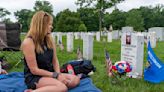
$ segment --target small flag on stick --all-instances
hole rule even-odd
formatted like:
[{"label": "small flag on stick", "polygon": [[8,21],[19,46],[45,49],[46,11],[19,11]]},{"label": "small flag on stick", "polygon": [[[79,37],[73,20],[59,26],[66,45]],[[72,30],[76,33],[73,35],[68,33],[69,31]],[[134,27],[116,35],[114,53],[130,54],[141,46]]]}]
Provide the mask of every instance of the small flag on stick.
[{"label": "small flag on stick", "polygon": [[79,60],[83,59],[82,52],[81,54],[80,45],[77,49],[77,59]]},{"label": "small flag on stick", "polygon": [[109,52],[108,54],[107,50],[105,50],[105,54],[106,64],[107,74],[110,76],[112,76],[112,61],[111,63]]},{"label": "small flag on stick", "polygon": [[64,46],[60,40],[59,39],[59,44],[60,50],[64,51],[62,50],[64,50]]}]

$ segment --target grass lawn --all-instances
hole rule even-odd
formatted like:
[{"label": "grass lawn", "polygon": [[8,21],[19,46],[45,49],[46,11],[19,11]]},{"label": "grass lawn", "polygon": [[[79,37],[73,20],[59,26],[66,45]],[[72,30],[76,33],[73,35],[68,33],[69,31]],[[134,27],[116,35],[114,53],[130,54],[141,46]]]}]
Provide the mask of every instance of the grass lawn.
[{"label": "grass lawn", "polygon": [[[120,55],[121,49],[120,45],[121,41],[119,40],[113,40],[113,43],[101,42],[94,41],[94,47],[93,51],[94,54],[92,62],[96,67],[96,72],[90,77],[92,78],[95,85],[103,91],[101,92],[164,92],[164,83],[157,84],[153,84],[145,81],[142,79],[136,79],[128,78],[125,80],[120,80],[120,82],[115,84],[111,84],[111,78],[108,77],[105,70],[105,65],[104,48],[105,48],[109,51],[111,59],[113,63],[120,60]],[[82,51],[82,40],[74,40],[74,51],[71,53],[66,52],[66,38],[64,35],[63,39],[63,43],[65,47],[65,50],[61,52],[59,48],[57,48],[57,54],[60,64],[61,65],[70,60],[72,60],[76,59],[76,49],[77,49],[79,45]],[[20,58],[14,57],[16,56],[20,56],[22,55],[21,52],[18,52],[11,56],[15,59],[10,60],[12,59],[7,58],[8,62],[10,62],[12,67],[8,70],[9,72],[18,71],[23,71],[23,62],[20,63],[17,67],[13,67],[19,59]],[[158,42],[156,47],[154,50],[157,55],[160,59],[164,61],[164,54],[163,50],[164,46],[164,42]],[[146,46],[145,44],[144,51],[144,67],[146,63]],[[3,54],[1,53],[0,53],[1,56]]]}]

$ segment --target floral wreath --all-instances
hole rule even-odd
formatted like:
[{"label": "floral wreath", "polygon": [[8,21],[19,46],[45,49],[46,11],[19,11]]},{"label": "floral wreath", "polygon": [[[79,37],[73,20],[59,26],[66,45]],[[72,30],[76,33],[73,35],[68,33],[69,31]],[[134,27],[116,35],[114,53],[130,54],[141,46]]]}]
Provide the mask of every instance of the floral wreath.
[{"label": "floral wreath", "polygon": [[110,70],[114,73],[118,73],[119,75],[123,75],[127,73],[132,71],[132,67],[128,62],[124,61],[120,61],[116,62],[112,67],[112,70]]}]

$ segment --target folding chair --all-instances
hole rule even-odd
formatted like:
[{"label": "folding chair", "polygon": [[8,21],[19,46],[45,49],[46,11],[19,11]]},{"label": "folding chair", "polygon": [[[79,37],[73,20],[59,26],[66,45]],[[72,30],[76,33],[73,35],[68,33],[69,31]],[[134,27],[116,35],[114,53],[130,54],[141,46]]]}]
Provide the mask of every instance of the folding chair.
[{"label": "folding chair", "polygon": [[[15,57],[15,54],[14,56],[15,52],[21,51],[19,49],[21,44],[20,35],[20,33],[21,27],[19,23],[11,23],[9,24],[0,22],[0,58],[5,59],[8,61],[9,58],[11,61],[18,60],[22,57],[18,55]],[[18,62],[20,62],[19,60]]]}]

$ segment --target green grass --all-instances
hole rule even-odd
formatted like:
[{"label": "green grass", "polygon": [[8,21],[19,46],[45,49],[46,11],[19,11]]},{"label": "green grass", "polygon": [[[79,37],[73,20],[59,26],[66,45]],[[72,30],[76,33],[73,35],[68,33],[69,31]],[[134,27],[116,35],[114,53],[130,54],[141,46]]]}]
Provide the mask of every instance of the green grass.
[{"label": "green grass", "polygon": [[[105,47],[110,53],[110,56],[113,63],[120,60],[120,56],[121,48],[120,43],[122,42],[119,40],[113,40],[113,43],[101,42],[94,41],[93,59],[92,61],[93,63],[96,67],[96,71],[91,77],[93,80],[94,84],[104,92],[164,92],[164,83],[157,84],[153,84],[145,81],[142,79],[136,79],[128,78],[125,80],[120,80],[119,83],[113,84],[111,84],[111,78],[108,77],[106,73],[105,66],[105,62],[104,51]],[[66,52],[66,37],[63,37],[63,43],[65,47],[65,49],[64,51],[60,51],[60,50],[57,46],[57,54],[60,64],[61,65],[70,60],[72,60],[76,59],[76,49],[77,49],[79,45],[82,51],[82,40],[74,40],[74,51],[71,53]],[[158,41],[157,46],[154,50],[156,54],[160,59],[164,61],[164,54],[163,50],[164,46],[164,42],[159,42]],[[17,67],[13,67],[7,71],[10,71],[8,72],[19,71],[23,71],[23,62],[21,62]],[[10,65],[14,66],[16,64],[16,60],[17,62],[20,58],[12,60],[9,58],[6,59],[12,64]],[[146,62],[146,50],[147,52],[146,45],[145,44],[144,51],[144,67]],[[18,52],[11,57],[13,57],[18,56],[16,55],[21,56],[21,52]]]}]

